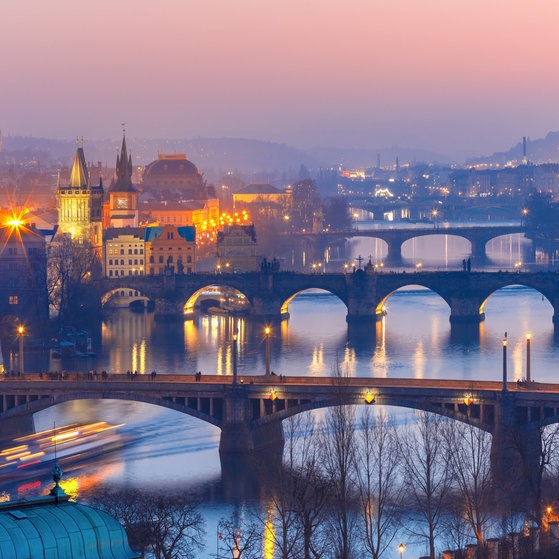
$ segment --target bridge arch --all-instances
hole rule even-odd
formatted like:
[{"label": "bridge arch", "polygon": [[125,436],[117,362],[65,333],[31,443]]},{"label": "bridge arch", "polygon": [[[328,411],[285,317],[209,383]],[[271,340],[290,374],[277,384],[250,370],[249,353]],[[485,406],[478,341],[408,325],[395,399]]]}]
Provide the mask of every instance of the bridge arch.
[{"label": "bridge arch", "polygon": [[252,305],[247,296],[237,288],[220,283],[218,284],[208,284],[198,289],[190,295],[184,305],[184,314],[189,317],[194,313],[196,305],[202,300],[206,300],[214,303],[214,306],[228,310],[239,312],[246,312],[250,311]]},{"label": "bridge arch", "polygon": [[512,290],[516,288],[527,288],[531,291],[540,294],[543,301],[547,302],[553,311],[553,295],[546,290],[539,286],[534,285],[528,278],[523,278],[520,274],[511,276],[511,282],[501,286],[488,292],[483,296],[483,300],[480,307],[480,313],[485,313],[485,307],[492,296],[499,292],[503,293],[506,290]]},{"label": "bridge arch", "polygon": [[[453,409],[425,401],[407,400],[400,397],[380,396],[372,391],[364,391],[362,396],[358,397],[353,396],[337,396],[333,398],[302,403],[260,418],[255,423],[260,425],[279,420],[281,421],[299,414],[341,405],[357,406],[361,407],[371,405],[380,406],[389,406],[427,412],[446,417],[450,419],[471,425],[492,434],[492,429],[490,425],[482,421],[479,405],[468,405],[464,403],[456,404]],[[370,404],[366,402],[365,397],[369,394],[375,398]]]},{"label": "bridge arch", "polygon": [[293,293],[286,298],[283,302],[281,306],[281,314],[286,316],[289,312],[289,304],[298,296],[302,294],[332,295],[336,297],[341,303],[345,305],[347,310],[347,303],[338,295],[332,290],[327,289],[320,287],[307,287]]},{"label": "bridge arch", "polygon": [[144,306],[148,306],[148,304],[153,304],[153,302],[148,295],[145,294],[140,290],[134,287],[119,286],[105,293],[101,298],[101,308],[109,307],[116,302],[117,306],[128,307],[137,301],[144,303]]},{"label": "bridge arch", "polygon": [[383,295],[378,303],[376,307],[376,315],[381,316],[386,314],[386,304],[389,298],[396,293],[405,293],[406,291],[417,292],[418,290],[426,293],[433,293],[437,295],[439,299],[445,302],[450,310],[450,301],[443,295],[426,282],[423,281],[420,274],[418,274],[417,281],[411,284],[401,286]]},{"label": "bridge arch", "polygon": [[12,407],[0,414],[0,421],[5,418],[22,416],[36,413],[66,402],[81,400],[121,400],[144,403],[154,405],[183,413],[220,428],[222,427],[222,422],[220,418],[211,415],[194,407],[188,406],[188,402],[183,403],[161,398],[156,396],[147,394],[143,395],[134,394],[127,397],[123,394],[116,398],[114,394],[106,394],[100,390],[87,393],[73,394],[63,392],[49,397],[45,397]]}]

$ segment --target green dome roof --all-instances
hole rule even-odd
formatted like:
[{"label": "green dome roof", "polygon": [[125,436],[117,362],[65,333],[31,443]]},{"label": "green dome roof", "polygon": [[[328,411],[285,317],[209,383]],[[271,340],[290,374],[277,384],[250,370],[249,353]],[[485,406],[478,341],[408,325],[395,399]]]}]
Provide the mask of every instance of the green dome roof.
[{"label": "green dome roof", "polygon": [[119,522],[104,512],[88,506],[68,501],[68,497],[49,496],[30,500],[11,502],[0,505],[0,559],[33,559],[37,558],[62,559],[76,558],[87,559],[138,559],[142,557],[130,549],[125,531]]}]

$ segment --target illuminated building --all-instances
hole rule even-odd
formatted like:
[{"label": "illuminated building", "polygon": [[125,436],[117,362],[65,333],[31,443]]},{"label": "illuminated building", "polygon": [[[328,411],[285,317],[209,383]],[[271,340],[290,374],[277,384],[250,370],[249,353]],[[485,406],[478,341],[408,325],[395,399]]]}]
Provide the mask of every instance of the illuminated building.
[{"label": "illuminated building", "polygon": [[46,275],[46,235],[33,225],[26,225],[23,220],[12,216],[7,217],[3,215],[0,234],[0,316],[9,315],[18,318],[20,322],[31,323],[48,319],[48,301]]},{"label": "illuminated building", "polygon": [[101,178],[98,186],[92,186],[84,154],[83,147],[77,147],[68,185],[62,185],[59,180],[57,187],[56,195],[58,214],[58,227],[59,233],[71,235],[72,239],[76,239],[80,242],[87,241],[95,248],[100,248],[102,244],[102,220],[103,198],[104,191]]},{"label": "illuminated building", "polygon": [[220,273],[250,272],[259,270],[259,258],[257,254],[257,243],[254,225],[246,225],[235,224],[225,226],[222,231],[217,234],[217,268]]},{"label": "illuminated building", "polygon": [[196,272],[196,227],[188,226],[178,227],[171,225],[165,225],[161,227],[145,227],[146,274],[152,275],[192,273]]},{"label": "illuminated building", "polygon": [[140,276],[145,274],[145,246],[146,228],[141,228],[124,227],[126,228],[109,228],[105,230],[104,253],[104,273],[107,278],[116,278],[126,276]]},{"label": "illuminated building", "polygon": [[250,204],[256,204],[269,207],[275,210],[282,210],[290,207],[292,202],[292,194],[291,190],[282,191],[269,184],[251,184],[244,188],[238,192],[233,194],[234,208],[244,207]]},{"label": "illuminated building", "polygon": [[137,227],[139,222],[138,217],[138,205],[139,193],[132,183],[132,174],[133,170],[131,156],[127,151],[126,140],[123,133],[121,152],[117,155],[115,176],[108,190],[108,227]]},{"label": "illuminated building", "polygon": [[205,200],[216,198],[214,187],[206,183],[195,165],[187,159],[186,154],[159,154],[158,159],[148,164],[144,170],[142,180],[142,190],[153,194],[163,195],[163,199],[170,200]]},{"label": "illuminated building", "polygon": [[215,221],[219,220],[219,202],[216,198],[207,200],[191,201],[149,201],[145,202],[141,205],[142,219],[149,223],[160,225],[168,225],[183,226],[185,225],[198,227],[205,222]]}]

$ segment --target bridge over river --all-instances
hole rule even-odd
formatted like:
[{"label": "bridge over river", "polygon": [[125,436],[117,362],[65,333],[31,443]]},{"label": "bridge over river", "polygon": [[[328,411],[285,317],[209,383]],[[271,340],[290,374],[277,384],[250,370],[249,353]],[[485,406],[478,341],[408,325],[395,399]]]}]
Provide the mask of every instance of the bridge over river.
[{"label": "bridge over river", "polygon": [[405,273],[389,272],[377,273],[373,270],[358,270],[352,273],[305,274],[290,272],[262,272],[235,274],[205,274],[138,276],[103,280],[100,289],[104,294],[127,288],[137,290],[155,302],[156,317],[185,320],[192,313],[197,296],[210,285],[215,285],[233,288],[244,294],[250,304],[250,314],[254,317],[266,321],[280,320],[288,316],[289,303],[300,292],[310,289],[321,289],[336,295],[347,307],[347,323],[373,323],[384,316],[386,301],[394,291],[407,286],[422,286],[439,294],[450,307],[450,322],[477,324],[485,319],[484,309],[487,299],[497,290],[514,284],[533,288],[549,300],[554,310],[553,323],[559,322],[559,274],[552,272],[427,272]]},{"label": "bridge over river", "polygon": [[316,233],[293,233],[292,236],[317,242],[324,246],[329,243],[343,241],[353,237],[366,237],[382,239],[387,245],[387,255],[384,262],[391,264],[398,264],[402,262],[402,246],[405,242],[418,237],[434,235],[450,235],[460,237],[469,241],[471,246],[471,256],[474,260],[483,261],[487,258],[486,248],[487,242],[501,236],[525,232],[525,227],[521,225],[458,226],[454,226],[433,224],[433,226],[419,227],[386,227],[371,229],[354,229],[350,231],[336,231]]},{"label": "bridge over river", "polygon": [[343,377],[311,377],[263,375],[257,376],[225,377],[221,375],[203,375],[197,379],[195,375],[110,375],[106,378],[74,373],[63,379],[50,378],[46,375],[27,374],[21,377],[5,377],[0,383],[0,432],[5,436],[32,432],[32,414],[65,401],[85,399],[112,399],[142,402],[176,410],[221,428],[220,455],[226,461],[272,449],[279,453],[283,447],[282,420],[306,411],[340,405],[385,405],[424,410],[474,425],[493,434],[492,461],[504,465],[510,462],[510,453],[520,448],[535,466],[539,457],[541,426],[559,422],[559,384],[521,383],[507,383],[505,370],[502,381],[477,381]]}]

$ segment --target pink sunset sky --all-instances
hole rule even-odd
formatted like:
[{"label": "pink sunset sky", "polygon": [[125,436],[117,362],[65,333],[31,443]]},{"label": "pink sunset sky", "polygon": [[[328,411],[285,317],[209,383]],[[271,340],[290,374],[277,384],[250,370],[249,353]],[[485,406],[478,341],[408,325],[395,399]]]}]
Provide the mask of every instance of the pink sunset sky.
[{"label": "pink sunset sky", "polygon": [[67,139],[78,135],[93,138],[114,137],[123,121],[130,136],[151,138],[240,137],[284,142],[297,147],[338,146],[374,148],[394,145],[420,147],[452,155],[489,152],[506,149],[524,136],[536,138],[559,128],[559,57],[559,2],[555,0],[164,0],[100,0],[79,2],[67,0],[3,0],[0,39],[1,53],[0,128],[5,136],[17,134]]}]

